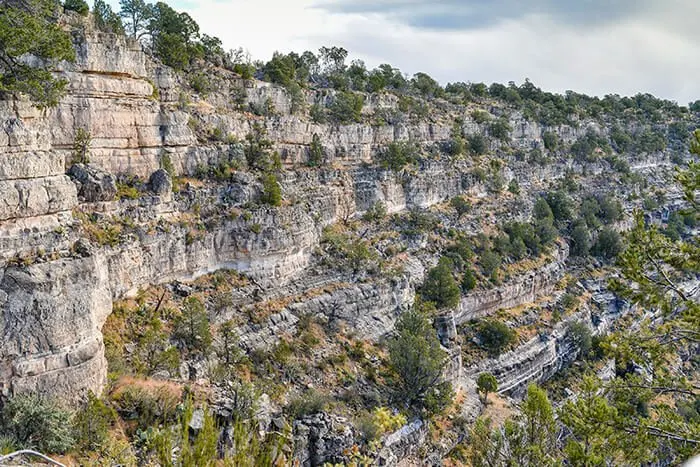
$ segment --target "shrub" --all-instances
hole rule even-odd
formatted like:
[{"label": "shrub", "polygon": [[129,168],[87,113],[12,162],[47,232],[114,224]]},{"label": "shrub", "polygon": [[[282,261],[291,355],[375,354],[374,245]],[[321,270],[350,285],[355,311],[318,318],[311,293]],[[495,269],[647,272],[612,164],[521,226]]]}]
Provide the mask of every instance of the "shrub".
[{"label": "shrub", "polygon": [[212,91],[212,84],[208,77],[205,73],[201,72],[196,72],[189,75],[188,80],[191,87],[194,91],[201,95],[205,95]]},{"label": "shrub", "polygon": [[578,358],[586,358],[592,349],[592,333],[588,326],[581,322],[576,322],[572,323],[568,326],[567,333],[571,338],[578,351]]},{"label": "shrub", "polygon": [[477,282],[476,277],[471,268],[467,268],[464,272],[462,278],[461,287],[464,292],[472,291],[476,286]]},{"label": "shrub", "polygon": [[571,248],[571,254],[574,256],[588,256],[590,249],[590,235],[587,227],[584,221],[577,221],[574,226],[571,232],[571,239],[572,243]]},{"label": "shrub", "polygon": [[620,201],[613,198],[609,196],[604,196],[599,199],[600,213],[600,218],[604,223],[609,224],[621,220],[623,216],[623,209]]},{"label": "shrub", "polygon": [[493,356],[498,356],[506,349],[516,341],[516,332],[510,328],[505,324],[496,320],[485,320],[478,324],[478,334],[481,345],[484,348]]},{"label": "shrub", "polygon": [[485,137],[479,134],[475,134],[468,137],[468,145],[470,150],[473,155],[481,155],[486,153],[487,149],[487,142]]},{"label": "shrub", "polygon": [[175,171],[174,166],[170,157],[168,153],[163,153],[160,159],[160,164],[161,168],[167,172],[170,176],[172,178],[176,177],[175,176]]},{"label": "shrub", "polygon": [[591,131],[584,136],[578,139],[571,147],[571,151],[577,161],[586,162],[591,162],[597,160],[599,152],[609,153],[611,150],[606,140],[602,137]]},{"label": "shrub", "polygon": [[417,160],[417,148],[412,144],[408,142],[392,142],[382,151],[378,154],[377,158],[380,166],[386,169],[390,169],[395,171],[399,171],[409,164],[414,164]]},{"label": "shrub", "polygon": [[557,134],[553,132],[545,132],[542,136],[544,144],[545,149],[552,151],[556,150],[558,145],[559,141]]},{"label": "shrub", "polygon": [[490,250],[485,250],[480,256],[480,263],[484,273],[484,275],[494,280],[498,278],[498,271],[501,265],[502,261],[501,256],[497,253]]},{"label": "shrub", "polygon": [[289,94],[291,103],[290,108],[290,113],[295,114],[304,110],[306,105],[306,99],[303,91],[300,85],[295,81],[291,81],[285,88]]},{"label": "shrub", "polygon": [[326,123],[327,119],[325,110],[322,106],[318,104],[313,104],[310,109],[310,116],[313,122],[318,124],[322,124]]},{"label": "shrub", "polygon": [[262,203],[272,206],[280,206],[282,199],[281,188],[276,176],[273,174],[269,173],[262,176],[262,193],[260,199]]},{"label": "shrub", "polygon": [[320,142],[320,137],[315,132],[313,135],[311,144],[309,148],[309,153],[307,165],[310,167],[318,167],[322,165],[324,158],[324,153],[323,148]]},{"label": "shrub", "polygon": [[405,425],[407,421],[405,416],[400,413],[392,414],[389,408],[383,407],[376,407],[372,412],[367,414],[360,419],[359,423],[359,427],[364,439],[368,442],[374,441],[386,433],[395,431]]},{"label": "shrub", "polygon": [[385,218],[387,214],[387,209],[385,204],[379,201],[373,204],[365,213],[363,216],[363,220],[367,222],[378,222]]},{"label": "shrub", "polygon": [[73,148],[73,162],[86,164],[89,163],[89,154],[92,137],[90,132],[83,128],[78,128],[75,133]]},{"label": "shrub", "polygon": [[575,308],[578,304],[578,298],[572,294],[567,292],[563,294],[558,303],[558,305],[566,311]]},{"label": "shrub", "polygon": [[198,298],[191,296],[186,299],[182,310],[179,316],[177,316],[174,322],[173,337],[180,342],[190,352],[196,354],[206,355],[211,347],[212,341],[209,319],[203,304]]},{"label": "shrub", "polygon": [[116,420],[117,416],[116,411],[90,392],[88,395],[88,400],[86,406],[75,416],[75,433],[77,437],[78,444],[83,451],[93,451],[98,449],[107,441],[109,429]]},{"label": "shrub", "polygon": [[459,156],[465,152],[466,146],[464,139],[460,136],[453,136],[447,144],[445,148],[448,155],[455,156]]},{"label": "shrub", "polygon": [[496,378],[492,374],[488,373],[481,373],[478,377],[476,382],[477,386],[477,392],[483,394],[483,401],[486,403],[489,393],[497,392],[498,388],[498,382]]},{"label": "shrub", "polygon": [[249,168],[265,171],[272,170],[273,162],[271,155],[272,143],[267,137],[267,129],[259,123],[255,123],[250,133],[246,135],[246,144],[244,151]]},{"label": "shrub", "polygon": [[592,249],[592,253],[596,256],[602,257],[607,259],[611,259],[617,256],[623,249],[621,238],[617,232],[609,228],[603,228],[599,234],[595,244]]},{"label": "shrub", "polygon": [[426,279],[421,289],[421,295],[424,300],[434,303],[437,308],[455,307],[459,304],[461,292],[453,276],[450,264],[449,258],[442,258],[437,266],[433,268],[429,271]]},{"label": "shrub", "polygon": [[25,449],[34,449],[49,453],[63,453],[71,449],[75,441],[72,431],[72,414],[61,408],[53,402],[34,395],[19,395],[12,398],[3,406],[0,419],[0,426],[2,434],[13,441],[16,446]]},{"label": "shrub", "polygon": [[477,109],[477,110],[472,111],[471,116],[475,123],[480,124],[481,124],[485,123],[491,119],[491,114],[483,110],[481,110]]},{"label": "shrub", "polygon": [[503,119],[499,119],[491,124],[489,127],[489,135],[499,140],[506,141],[509,137],[510,132],[512,129],[509,124],[507,120]]},{"label": "shrub", "polygon": [[470,203],[461,196],[456,196],[450,200],[451,207],[455,209],[458,215],[461,216],[466,213],[470,211],[472,207]]},{"label": "shrub", "polygon": [[179,401],[179,397],[165,386],[161,386],[154,389],[134,386],[127,386],[118,391],[113,397],[113,401],[116,409],[124,419],[136,421],[136,429],[145,430],[157,424],[168,424],[173,423],[176,419]]},{"label": "shrub", "polygon": [[300,397],[295,398],[290,401],[285,410],[294,421],[305,416],[325,411],[331,399],[326,395],[314,389],[310,389]]},{"label": "shrub", "polygon": [[441,382],[442,373],[448,358],[447,354],[441,347],[436,333],[429,319],[427,307],[419,303],[411,309],[400,316],[396,324],[396,336],[391,339],[388,344],[389,354],[389,366],[398,377],[397,386],[397,396],[408,404],[418,408],[424,408],[433,413],[438,412],[448,404],[451,396],[451,385]]},{"label": "shrub", "polygon": [[518,181],[514,178],[509,182],[508,189],[509,192],[516,196],[520,194],[520,187]]},{"label": "shrub", "polygon": [[140,198],[140,192],[136,186],[121,182],[117,182],[117,199],[128,199],[132,200]]},{"label": "shrub", "polygon": [[558,223],[562,223],[571,220],[573,216],[573,204],[570,197],[562,191],[555,191],[546,194],[546,201],[550,208],[554,219]]},{"label": "shrub", "polygon": [[64,4],[64,9],[67,10],[76,12],[83,16],[87,16],[89,13],[89,6],[85,0],[66,0]]},{"label": "shrub", "polygon": [[361,121],[361,114],[364,102],[363,96],[352,92],[345,92],[343,91],[336,94],[328,110],[331,118],[336,122],[342,124],[347,124]]}]

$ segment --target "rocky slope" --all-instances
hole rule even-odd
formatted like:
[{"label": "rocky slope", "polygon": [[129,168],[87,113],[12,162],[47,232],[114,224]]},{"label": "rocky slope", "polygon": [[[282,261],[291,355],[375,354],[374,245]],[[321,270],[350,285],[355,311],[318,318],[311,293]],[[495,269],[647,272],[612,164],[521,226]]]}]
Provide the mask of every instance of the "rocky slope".
[{"label": "rocky slope", "polygon": [[[177,74],[146,56],[139,44],[116,35],[97,32],[88,23],[74,23],[77,61],[57,71],[69,81],[68,93],[56,108],[41,112],[20,98],[0,101],[0,265],[0,395],[34,392],[75,401],[89,391],[99,393],[106,382],[107,371],[101,330],[116,301],[159,283],[188,282],[223,268],[245,273],[251,283],[235,292],[217,320],[258,302],[286,300],[285,304],[260,322],[241,323],[238,329],[242,347],[248,351],[274,347],[281,335],[295,332],[300,316],[311,315],[349,326],[360,339],[377,340],[391,332],[397,316],[411,304],[428,268],[438,260],[430,250],[432,240],[425,234],[400,257],[401,269],[392,275],[335,274],[319,266],[319,249],[326,227],[355,219],[381,202],[389,213],[403,214],[433,207],[441,214],[445,202],[460,194],[486,204],[461,222],[460,227],[474,234],[498,220],[528,219],[535,195],[570,171],[609,188],[604,162],[578,163],[563,159],[539,166],[517,159],[516,150],[542,148],[544,130],[556,133],[564,145],[574,142],[592,129],[604,133],[609,130],[594,121],[544,128],[513,111],[507,116],[513,130],[507,142],[490,140],[491,149],[505,165],[499,169],[505,183],[516,180],[524,194],[519,200],[496,196],[474,169],[492,167],[490,158],[456,160],[439,154],[426,157],[410,169],[395,172],[376,165],[376,157],[389,143],[411,140],[427,152],[450,141],[457,117],[464,135],[487,133],[485,125],[474,121],[471,107],[440,102],[425,120],[407,116],[392,123],[321,124],[291,110],[291,99],[285,89],[255,80],[246,81],[224,70],[212,70],[216,90],[203,97],[193,92]],[[545,263],[490,288],[480,288],[463,295],[458,307],[439,317],[438,331],[449,348],[460,324],[551,295],[564,275],[569,251],[565,241],[560,241]],[[495,373],[504,392],[554,372],[570,358],[564,324],[550,330],[547,339],[535,338],[510,353],[463,369],[458,351],[448,377],[463,387],[473,387],[472,377],[486,368]],[[285,169],[280,176],[284,202],[279,208],[257,205],[262,188],[257,176],[246,169],[245,137],[262,124]],[[306,440],[298,457],[304,465],[328,459],[316,443],[338,423],[334,419],[306,420],[296,433]],[[380,109],[399,113],[398,98],[390,94],[368,96],[363,112],[367,121]],[[401,446],[385,455],[393,463],[414,437],[425,437],[421,427],[411,425],[385,444]],[[223,164],[239,167],[225,183],[191,178],[204,168]],[[90,133],[89,164],[76,167],[76,135],[83,131]],[[670,167],[667,153],[656,153],[635,161],[639,170]],[[322,146],[325,162],[320,169],[305,168],[314,134]],[[261,117],[240,109],[272,103],[275,115]],[[132,177],[140,177],[138,197],[124,196],[125,185]],[[308,106],[323,101],[326,91],[304,91]],[[233,103],[232,95],[244,90],[245,103]],[[180,186],[172,193],[172,175]],[[487,108],[498,116],[503,108]],[[590,313],[581,317],[590,325]]]}]

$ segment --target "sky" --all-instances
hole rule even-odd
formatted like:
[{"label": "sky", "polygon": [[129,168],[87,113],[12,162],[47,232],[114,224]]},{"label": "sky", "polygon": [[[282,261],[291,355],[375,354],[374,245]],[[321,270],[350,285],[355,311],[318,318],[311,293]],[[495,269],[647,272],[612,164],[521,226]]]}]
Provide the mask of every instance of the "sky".
[{"label": "sky", "polygon": [[246,48],[254,59],[268,60],[274,52],[316,50],[322,46],[342,46],[350,52],[350,58],[363,59],[370,68],[387,62],[407,73],[426,72],[440,82],[522,82],[527,78],[546,91],[563,92],[570,89],[592,95],[649,93],[684,104],[700,98],[700,0],[432,0],[168,0],[171,7],[188,12],[200,25],[200,31],[220,37],[226,48]]}]

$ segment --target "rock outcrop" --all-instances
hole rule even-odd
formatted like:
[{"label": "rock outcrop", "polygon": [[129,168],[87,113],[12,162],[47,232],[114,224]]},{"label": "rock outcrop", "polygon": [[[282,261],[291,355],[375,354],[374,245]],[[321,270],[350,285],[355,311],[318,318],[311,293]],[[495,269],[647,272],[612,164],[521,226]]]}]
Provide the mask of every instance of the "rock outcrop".
[{"label": "rock outcrop", "polygon": [[[265,290],[283,286],[305,275],[327,225],[354,218],[381,201],[391,213],[439,204],[459,194],[486,195],[484,181],[474,173],[477,162],[440,157],[438,149],[450,140],[457,119],[466,135],[485,132],[485,124],[475,123],[469,108],[445,102],[428,121],[405,115],[385,124],[321,124],[291,112],[291,98],[284,88],[212,70],[216,90],[206,97],[193,94],[174,71],[150,59],[136,42],[120,36],[98,32],[86,22],[74,24],[77,61],[57,71],[68,81],[68,91],[57,107],[41,112],[22,99],[0,100],[0,268],[0,386],[3,396],[31,390],[72,400],[103,387],[106,371],[100,328],[112,307],[112,301],[152,284],[190,280],[225,267],[244,273]],[[291,305],[258,328],[241,329],[250,348],[274,343],[276,331],[295,327],[295,315],[310,313],[350,324],[364,338],[377,338],[389,332],[400,311],[410,305],[425,268],[415,257],[402,275],[340,287]],[[214,187],[191,183],[172,194],[172,176],[193,175],[203,168],[245,165],[244,139],[257,124],[263,125],[286,170],[279,175],[285,202],[281,207],[250,207],[260,199],[261,183],[252,172],[235,171]],[[458,323],[529,301],[549,291],[561,276],[567,254],[562,247],[552,263],[496,288],[466,295],[451,319]],[[374,156],[395,141],[411,141],[431,154],[410,170],[397,173],[371,165]],[[541,127],[514,111],[510,116],[514,148],[541,148]],[[515,161],[504,173],[525,187],[564,175],[564,166],[527,169]],[[395,95],[369,95],[363,112],[366,117],[383,110],[397,112],[400,103]],[[137,199],[116,199],[116,179],[139,177],[147,191]],[[231,99],[232,92],[243,90],[245,107],[272,101],[276,114],[266,119],[241,110]],[[99,222],[107,220],[128,226],[120,236],[86,245],[78,239],[102,233]],[[314,134],[320,143],[327,163],[323,169],[304,169]],[[89,135],[89,165],[73,165],[77,133]],[[564,141],[573,141],[595,123],[582,121],[579,126],[550,128]],[[307,91],[308,104],[329,98],[325,92]]]}]

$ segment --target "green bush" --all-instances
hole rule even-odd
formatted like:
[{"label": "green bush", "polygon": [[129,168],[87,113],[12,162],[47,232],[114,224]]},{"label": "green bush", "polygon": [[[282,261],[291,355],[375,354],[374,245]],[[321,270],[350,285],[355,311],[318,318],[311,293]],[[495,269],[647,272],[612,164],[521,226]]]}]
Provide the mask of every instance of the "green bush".
[{"label": "green bush", "polygon": [[200,72],[196,72],[189,75],[188,79],[190,85],[194,91],[200,94],[205,95],[212,91],[212,84],[207,74]]},{"label": "green bush", "polygon": [[462,278],[461,287],[464,292],[472,291],[476,286],[477,282],[476,277],[474,273],[470,267],[464,271]]},{"label": "green bush", "polygon": [[479,339],[482,347],[488,351],[493,356],[498,356],[516,341],[516,333],[504,323],[496,320],[485,320],[478,324],[477,330]]},{"label": "green bush", "polygon": [[623,247],[620,234],[615,231],[607,227],[602,229],[591,251],[596,256],[608,259],[614,258],[622,251]]},{"label": "green bush", "polygon": [[61,408],[54,402],[32,395],[19,395],[12,398],[3,406],[0,419],[0,433],[5,437],[12,440],[15,445],[24,449],[34,449],[48,453],[64,453],[72,448],[75,442],[72,423],[73,414]]},{"label": "green bush", "polygon": [[269,171],[273,168],[274,162],[271,151],[273,145],[267,136],[267,131],[265,127],[259,123],[255,123],[251,132],[246,135],[246,144],[244,148],[247,163],[249,168],[265,171]]},{"label": "green bush", "polygon": [[578,358],[586,358],[592,350],[592,334],[590,328],[583,323],[579,321],[572,323],[568,326],[567,333],[570,337],[574,345],[578,351]]},{"label": "green bush", "polygon": [[322,165],[324,160],[324,151],[320,141],[318,134],[314,133],[312,139],[312,141],[309,148],[309,152],[307,165],[310,167],[318,167]]},{"label": "green bush", "polygon": [[544,144],[545,149],[552,151],[556,150],[558,146],[559,139],[556,133],[552,132],[544,132],[542,136]]},{"label": "green bush", "polygon": [[191,296],[186,299],[180,314],[174,319],[173,336],[176,340],[181,342],[185,349],[190,352],[195,354],[206,355],[210,349],[212,342],[212,337],[209,320],[203,304],[198,298]]},{"label": "green bush", "polygon": [[290,401],[285,410],[294,421],[305,416],[325,411],[330,403],[330,398],[326,395],[314,389],[310,389],[301,396],[293,399]]},{"label": "green bush", "polygon": [[373,204],[365,213],[363,216],[363,220],[367,222],[379,222],[385,218],[387,214],[387,209],[385,204],[379,201]]},{"label": "green bush", "polygon": [[503,141],[507,141],[512,130],[507,120],[501,118],[489,125],[489,135],[495,138]]},{"label": "green bush", "polygon": [[580,220],[575,222],[571,233],[571,255],[584,257],[588,255],[590,250],[590,234],[585,221]]},{"label": "green bush", "polygon": [[377,161],[381,167],[395,171],[400,171],[407,165],[415,163],[417,160],[417,150],[416,146],[409,142],[392,142],[382,151],[377,156]]},{"label": "green bush", "polygon": [[92,137],[90,132],[83,128],[78,128],[75,133],[73,145],[73,162],[86,164],[89,163],[89,152],[92,141]]},{"label": "green bush", "polygon": [[83,16],[87,16],[90,10],[89,6],[85,0],[66,0],[64,4],[64,9],[67,10],[76,12]]},{"label": "green bush", "polygon": [[466,213],[470,211],[472,207],[470,203],[461,196],[456,196],[450,200],[450,204],[456,211],[459,217]]},{"label": "green bush", "polygon": [[491,118],[491,114],[485,111],[477,109],[477,110],[472,111],[471,116],[475,123],[480,124],[482,124],[488,122]]},{"label": "green bush", "polygon": [[487,141],[485,137],[480,134],[475,134],[468,137],[468,144],[470,151],[474,155],[481,155],[487,153]]},{"label": "green bush", "polygon": [[391,339],[388,344],[389,352],[389,366],[397,376],[397,396],[408,404],[417,408],[425,408],[430,414],[439,412],[450,403],[453,394],[449,383],[441,381],[443,370],[448,360],[447,354],[441,347],[436,333],[429,318],[431,310],[423,304],[417,303],[412,309],[403,313],[396,322],[396,336]]},{"label": "green bush", "polygon": [[567,194],[559,190],[557,191],[547,193],[546,197],[546,201],[550,208],[555,221],[560,224],[570,220],[573,218],[573,211],[574,207],[571,199]]},{"label": "green bush", "polygon": [[434,303],[437,308],[449,308],[456,307],[459,303],[461,294],[460,289],[452,274],[451,261],[447,258],[442,257],[438,265],[430,270],[421,289],[421,295],[424,300]]},{"label": "green bush", "polygon": [[498,382],[496,378],[492,374],[488,373],[481,373],[477,378],[476,385],[477,383],[477,392],[483,395],[483,401],[486,402],[489,394],[498,391]]},{"label": "green bush", "polygon": [[178,405],[180,401],[177,396],[164,385],[155,389],[127,386],[118,391],[112,398],[116,410],[126,420],[136,421],[136,429],[146,430],[150,427],[159,424],[170,424],[177,420]]},{"label": "green bush", "polygon": [[319,104],[315,104],[311,106],[309,113],[310,113],[310,117],[314,123],[323,124],[327,122],[326,110]]},{"label": "green bush", "polygon": [[485,250],[480,256],[479,261],[483,270],[484,275],[489,278],[493,280],[497,279],[498,275],[498,271],[501,266],[502,260],[501,256],[497,253],[490,250]]},{"label": "green bush", "polygon": [[348,124],[361,121],[361,114],[364,103],[364,99],[362,95],[349,92],[341,91],[336,94],[328,109],[331,119],[340,124]]},{"label": "green bush", "polygon": [[268,173],[262,176],[262,193],[260,199],[262,203],[272,206],[281,206],[282,194],[280,185],[275,174]]},{"label": "green bush", "polygon": [[93,451],[102,447],[107,440],[108,436],[108,431],[117,419],[116,411],[90,392],[88,395],[88,401],[81,411],[76,414],[74,427],[78,445],[82,451]]}]

